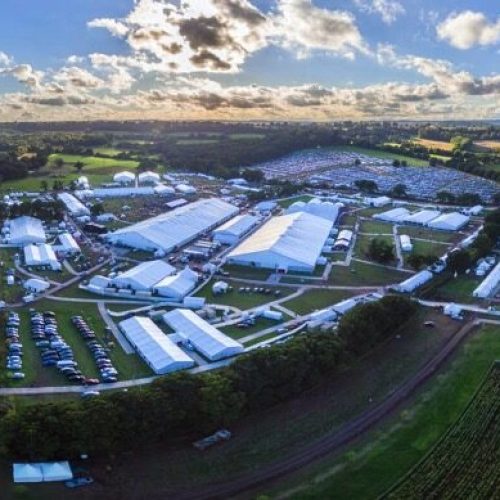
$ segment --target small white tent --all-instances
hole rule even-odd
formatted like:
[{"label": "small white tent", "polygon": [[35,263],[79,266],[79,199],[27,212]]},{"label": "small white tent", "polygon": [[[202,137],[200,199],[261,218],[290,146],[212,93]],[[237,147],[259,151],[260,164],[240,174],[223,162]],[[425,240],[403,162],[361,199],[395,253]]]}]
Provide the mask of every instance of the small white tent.
[{"label": "small white tent", "polygon": [[41,463],[40,465],[43,475],[43,480],[46,482],[61,481],[65,481],[73,478],[73,474],[70,466],[67,461],[62,461],[60,462],[53,462]]},{"label": "small white tent", "polygon": [[23,463],[13,463],[13,479],[15,483],[37,483],[43,481],[43,477],[42,470],[39,464]]}]

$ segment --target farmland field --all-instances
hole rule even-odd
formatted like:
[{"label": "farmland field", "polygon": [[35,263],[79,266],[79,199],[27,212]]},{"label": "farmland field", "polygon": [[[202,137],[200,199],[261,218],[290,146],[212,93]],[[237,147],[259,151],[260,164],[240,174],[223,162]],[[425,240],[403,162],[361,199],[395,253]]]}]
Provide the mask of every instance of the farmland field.
[{"label": "farmland field", "polygon": [[49,156],[49,164],[54,164],[57,159],[61,159],[68,164],[73,164],[77,162],[85,163],[82,172],[104,167],[111,167],[132,169],[136,169],[140,162],[133,160],[125,160],[109,158],[103,158],[92,156],[73,155],[56,153]]},{"label": "farmland field", "polygon": [[390,152],[382,151],[374,149],[365,148],[354,146],[339,146],[332,149],[343,151],[353,152],[376,158],[392,160],[406,161],[409,166],[428,166],[428,161],[415,158]]},{"label": "farmland field", "polygon": [[417,144],[425,147],[428,149],[438,149],[451,152],[453,148],[453,145],[449,142],[433,140],[425,139],[415,139],[413,142]]},{"label": "farmland field", "polygon": [[431,451],[410,473],[402,482],[387,495],[388,499],[453,498],[493,498],[500,484],[500,469],[497,462],[500,445],[500,380],[500,362],[497,362],[492,368],[476,395],[460,418],[441,439]]},{"label": "farmland field", "polygon": [[474,144],[480,147],[489,149],[497,151],[500,151],[500,141],[492,140],[486,140],[484,141],[475,141]]}]

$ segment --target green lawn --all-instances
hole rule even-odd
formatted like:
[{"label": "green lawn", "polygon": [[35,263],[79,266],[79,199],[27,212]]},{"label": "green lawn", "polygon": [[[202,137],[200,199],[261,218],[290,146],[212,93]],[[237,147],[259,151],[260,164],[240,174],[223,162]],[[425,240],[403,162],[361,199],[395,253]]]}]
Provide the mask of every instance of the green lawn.
[{"label": "green lawn", "polygon": [[219,139],[181,139],[176,142],[177,145],[185,146],[196,145],[209,145],[214,144],[219,142]]},{"label": "green lawn", "polygon": [[344,290],[313,289],[305,292],[300,296],[283,303],[282,305],[288,309],[290,309],[300,315],[304,315],[312,312],[316,310],[325,308],[339,302],[356,294],[357,293]]},{"label": "green lawn", "polygon": [[230,273],[231,276],[237,278],[259,280],[266,280],[273,271],[269,269],[250,267],[252,266],[243,266],[226,264],[223,267],[224,270]]},{"label": "green lawn", "polygon": [[482,278],[478,278],[473,275],[461,275],[456,278],[450,277],[450,279],[430,293],[430,296],[438,300],[447,301],[453,301],[465,303],[471,303],[480,301],[481,300],[473,297],[472,293],[482,280]]},{"label": "green lawn", "polygon": [[[371,241],[376,238],[384,241],[389,244],[393,246],[394,256],[396,253],[394,247],[394,240],[393,236],[378,236],[358,235],[356,240],[356,244],[353,256],[363,259],[372,260],[368,255],[368,252]],[[395,261],[392,262],[394,265]]]},{"label": "green lawn", "polygon": [[235,140],[259,140],[265,138],[266,136],[265,134],[253,133],[234,133],[236,134],[231,134],[229,135],[230,139]]},{"label": "green lawn", "polygon": [[401,161],[405,160],[409,166],[413,166],[422,167],[428,166],[428,161],[410,157],[408,156],[382,151],[354,146],[339,146],[334,149],[345,151],[349,151],[367,155],[372,157],[385,159],[392,160],[396,159]]},{"label": "green lawn", "polygon": [[443,255],[449,247],[448,245],[440,242],[432,242],[426,241],[412,240],[413,248],[412,252],[405,255],[411,254],[432,255],[439,257]]},{"label": "green lawn", "polygon": [[330,284],[342,286],[379,286],[391,284],[399,282],[410,277],[410,273],[404,273],[397,270],[384,268],[379,266],[368,264],[362,262],[352,261],[351,266],[347,268],[343,266],[333,266],[332,271],[328,280]]},{"label": "green lawn", "polygon": [[[239,292],[239,288],[246,285],[228,280],[224,280],[234,287],[233,291],[228,292],[225,294],[214,295],[212,291],[213,280],[209,283],[197,293],[197,296],[205,297],[208,303],[213,303],[223,305],[227,305],[236,307],[242,310],[253,308],[267,303],[280,297],[284,297],[292,293],[295,290],[284,287],[264,287],[269,289],[273,292],[268,295],[256,292]],[[274,296],[274,291],[280,291],[281,293],[279,297]]]},{"label": "green lawn", "polygon": [[116,156],[127,151],[122,149],[118,149],[111,147],[100,147],[98,148],[93,148],[94,155],[95,154],[100,154],[112,157]]},{"label": "green lawn", "polygon": [[326,461],[303,475],[293,486],[300,484],[292,498],[311,499],[339,498],[367,500],[377,498],[386,491],[430,450],[444,432],[459,418],[494,361],[500,357],[500,331],[498,327],[489,326],[484,328],[462,347],[451,365],[447,366],[440,375],[433,377],[431,383],[427,383],[411,406],[399,412],[390,423],[374,432],[359,445],[349,450],[337,459]]},{"label": "green lawn", "polygon": [[239,339],[260,331],[268,328],[273,327],[279,328],[281,323],[279,322],[264,318],[261,317],[257,319],[254,325],[247,328],[239,328],[235,325],[228,326],[220,328],[220,331],[229,336],[235,339]]},{"label": "green lawn", "polygon": [[360,225],[360,232],[366,233],[377,234],[392,234],[392,224],[371,220],[363,220]]},{"label": "green lawn", "polygon": [[1,265],[0,270],[0,299],[8,303],[14,303],[20,300],[24,294],[24,291],[21,282],[25,277],[16,271],[15,272],[15,285],[7,285],[5,272],[9,269],[15,269],[14,264],[14,254],[19,251],[18,249],[0,248],[0,261]]},{"label": "green lawn", "polygon": [[92,156],[73,155],[58,153],[54,153],[49,156],[49,164],[55,165],[55,161],[60,158],[67,164],[73,164],[77,162],[81,162],[84,163],[84,167],[82,171],[83,174],[88,171],[104,167],[114,167],[122,169],[124,168],[129,169],[136,169],[140,162],[133,160],[125,160],[109,158],[103,158]]},{"label": "green lawn", "polygon": [[413,226],[401,226],[398,230],[398,234],[405,234],[413,238],[419,238],[448,243],[454,242],[463,238],[463,235],[457,235],[456,233],[452,232],[439,231],[430,229]]}]

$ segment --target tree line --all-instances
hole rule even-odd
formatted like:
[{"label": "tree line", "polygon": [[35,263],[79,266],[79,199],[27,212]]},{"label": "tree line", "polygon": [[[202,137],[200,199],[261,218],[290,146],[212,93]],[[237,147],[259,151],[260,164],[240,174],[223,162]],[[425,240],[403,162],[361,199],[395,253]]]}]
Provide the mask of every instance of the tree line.
[{"label": "tree line", "polygon": [[316,332],[298,336],[283,344],[253,351],[236,359],[232,365],[216,371],[197,375],[181,372],[159,378],[147,388],[114,393],[87,400],[68,400],[15,407],[5,403],[0,407],[0,442],[9,458],[36,460],[71,458],[87,452],[90,456],[104,456],[159,443],[168,443],[180,438],[193,439],[232,423],[241,418],[297,396],[304,391],[333,376],[341,369],[391,336],[416,313],[416,304],[403,297],[387,296],[377,302],[359,305],[341,319],[337,332]]}]

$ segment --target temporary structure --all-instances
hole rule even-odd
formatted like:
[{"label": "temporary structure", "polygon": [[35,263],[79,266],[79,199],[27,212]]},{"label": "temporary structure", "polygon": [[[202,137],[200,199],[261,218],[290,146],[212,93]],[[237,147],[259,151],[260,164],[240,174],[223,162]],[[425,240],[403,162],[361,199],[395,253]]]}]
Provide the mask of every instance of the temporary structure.
[{"label": "temporary structure", "polygon": [[70,466],[67,461],[62,461],[60,462],[49,462],[40,464],[43,476],[43,482],[65,481],[73,478],[73,474]]}]

